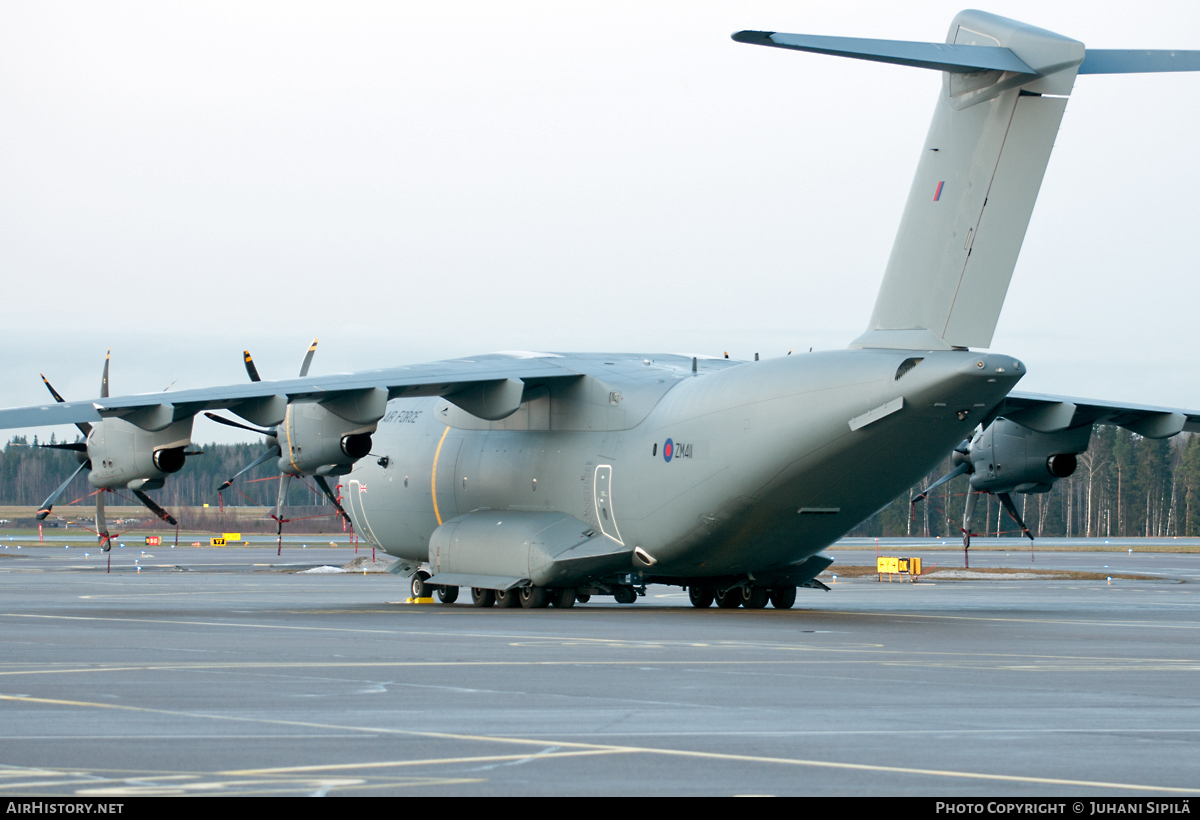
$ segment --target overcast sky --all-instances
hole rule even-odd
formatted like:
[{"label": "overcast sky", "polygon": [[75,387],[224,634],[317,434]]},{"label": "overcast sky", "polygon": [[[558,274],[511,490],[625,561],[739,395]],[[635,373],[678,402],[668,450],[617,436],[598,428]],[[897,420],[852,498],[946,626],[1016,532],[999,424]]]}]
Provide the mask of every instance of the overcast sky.
[{"label": "overcast sky", "polygon": [[[741,28],[941,42],[960,3],[760,2],[443,3],[0,3],[0,385],[0,407],[42,403],[41,371],[70,399],[96,396],[104,350],[113,347],[113,394],[242,382],[241,349],[251,347],[264,378],[294,377],[310,339],[322,338],[312,373],[344,371],[509,349],[763,354],[845,347],[866,326],[940,86],[939,73],[737,44],[728,35]],[[1200,130],[1200,75],[1082,76],[1069,104],[991,349],[1023,358],[1030,372],[1019,389],[1200,409],[1196,361],[1200,304],[1196,137]],[[1102,48],[1200,48],[1200,5],[1184,3],[998,2],[985,7]],[[230,440],[225,430],[200,419],[195,440]]]}]

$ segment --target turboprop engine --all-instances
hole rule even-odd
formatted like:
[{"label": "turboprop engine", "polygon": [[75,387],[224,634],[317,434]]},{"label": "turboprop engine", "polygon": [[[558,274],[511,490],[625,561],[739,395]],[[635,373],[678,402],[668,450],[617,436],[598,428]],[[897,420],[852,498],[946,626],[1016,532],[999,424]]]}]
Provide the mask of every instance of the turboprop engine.
[{"label": "turboprop engine", "polygon": [[357,460],[369,454],[372,444],[371,434],[375,432],[378,421],[384,415],[388,392],[380,387],[346,394],[322,403],[306,401],[291,403],[275,435],[279,453],[278,467],[282,473],[294,475],[335,476],[349,473]]},{"label": "turboprop engine", "polygon": [[[47,517],[59,497],[82,470],[89,470],[88,483],[102,490],[129,489],[149,510],[172,526],[177,524],[175,519],[147,495],[144,491],[162,488],[166,476],[182,469],[188,456],[202,454],[186,450],[191,442],[193,414],[185,411],[180,414],[170,402],[154,405],[113,409],[97,407],[101,421],[76,424],[86,438],[83,442],[42,445],[74,451],[80,463],[76,471],[46,499],[36,516],[39,521]],[[109,539],[104,516],[104,492],[96,494],[96,528],[103,550],[109,550]],[[101,399],[109,396],[109,355],[106,355],[100,391]],[[43,375],[43,382],[56,401],[63,404],[64,400]]]},{"label": "turboprop engine", "polygon": [[[1004,493],[1047,493],[1057,480],[1071,476],[1077,467],[1077,455],[1086,451],[1090,441],[1092,425],[1049,433],[1041,433],[1002,417],[974,435],[969,444],[968,454],[972,489],[981,492]],[[955,452],[955,459],[961,458],[960,450]]]},{"label": "turboprop engine", "polygon": [[[386,411],[388,392],[385,388],[375,388],[331,392],[327,398],[291,400],[286,396],[278,395],[239,404],[233,411],[248,421],[269,427],[260,430],[206,411],[205,416],[218,423],[258,433],[266,437],[269,449],[218,487],[218,494],[228,488],[240,477],[262,464],[274,459],[281,476],[273,518],[277,521],[278,549],[282,550],[283,509],[291,477],[310,476],[342,516],[345,512],[325,477],[349,474],[355,462],[369,454],[372,446],[371,436]],[[250,381],[259,382],[261,378],[249,351],[244,351],[244,362]],[[315,338],[303,359],[299,375],[303,379],[308,373],[318,342]]]},{"label": "turboprop engine", "polygon": [[[290,477],[312,475],[320,488],[341,514],[345,513],[325,477],[348,474],[355,462],[369,454],[372,446],[371,436],[386,411],[388,391],[382,387],[334,392],[323,400],[310,399],[291,401],[285,396],[273,396],[239,405],[234,411],[248,421],[269,427],[261,430],[206,411],[206,417],[221,424],[258,433],[266,437],[269,449],[217,488],[219,493],[231,486],[239,477],[274,458],[281,476],[275,517],[282,528],[282,509]],[[257,383],[261,378],[249,351],[244,351],[244,362],[250,380]],[[314,339],[303,360],[299,375],[306,377],[319,341]]]},{"label": "turboprop engine", "polygon": [[153,432],[119,418],[110,418],[93,424],[86,438],[86,457],[92,463],[88,481],[93,487],[109,489],[151,490],[162,487],[166,476],[179,471],[184,466],[187,447],[190,443],[193,417],[189,416]]},{"label": "turboprop engine", "polygon": [[1026,536],[1033,540],[1011,497],[1011,493],[1048,493],[1055,482],[1073,474],[1077,465],[1077,455],[1087,450],[1093,427],[1091,423],[1051,432],[1039,432],[1003,417],[995,420],[985,428],[978,428],[970,440],[962,442],[952,454],[954,469],[911,500],[913,504],[926,498],[933,489],[960,475],[970,475],[970,480],[963,520],[964,547],[969,548],[974,509],[978,493],[992,493]]}]

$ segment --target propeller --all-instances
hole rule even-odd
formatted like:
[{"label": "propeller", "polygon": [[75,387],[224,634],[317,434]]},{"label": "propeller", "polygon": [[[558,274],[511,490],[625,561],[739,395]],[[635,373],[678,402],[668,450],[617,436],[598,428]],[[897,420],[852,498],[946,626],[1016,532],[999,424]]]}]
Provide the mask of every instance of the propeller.
[{"label": "propeller", "polygon": [[[1008,514],[1020,528],[1023,535],[1029,538],[1031,542],[1035,539],[1019,513],[1009,492],[992,492],[975,490],[973,486],[969,486],[965,506],[962,524],[962,529],[964,536],[964,554],[969,550],[974,513],[978,495],[985,492],[994,495]],[[952,453],[952,461],[956,466],[948,473],[936,481],[923,491],[911,499],[911,505],[915,508],[916,503],[925,500],[935,488],[961,475],[975,475],[975,469],[970,454],[970,440],[963,440]]]},{"label": "propeller", "polygon": [[[45,501],[35,516],[38,521],[44,520],[52,510],[54,504],[70,484],[83,470],[92,468],[91,460],[87,456],[87,442],[71,442],[39,445],[48,448],[72,451],[80,455],[81,463],[67,480],[56,489]],[[111,549],[111,537],[107,530],[104,508],[105,489],[96,493],[96,529],[102,551],[107,552]],[[177,520],[168,513],[141,490],[132,490],[136,497],[152,512],[162,520],[173,526],[177,526]],[[111,347],[106,352],[100,389],[100,398],[108,398],[110,394],[110,383],[109,379],[111,355]],[[39,374],[48,390],[57,403],[65,403],[64,399],[43,374]],[[82,422],[75,425],[85,436],[89,436],[93,428],[92,424]],[[201,455],[204,451],[184,451],[183,456]]]},{"label": "propeller", "polygon": [[[217,489],[218,494],[231,487],[238,478],[270,460],[279,458],[283,453],[277,439],[279,432],[278,427],[269,429],[259,428],[217,415],[211,412],[204,412],[206,417],[217,423],[267,436],[269,445],[267,450],[220,485]],[[281,472],[280,482],[273,517],[277,522],[278,550],[281,554],[282,538],[282,526],[287,521],[283,517],[283,508],[293,474]],[[347,514],[326,480],[324,476],[314,476],[314,480],[341,516],[348,518]],[[307,377],[319,340],[315,338],[307,349],[299,371],[299,378]],[[249,379],[254,383],[262,380],[249,350],[243,350],[243,360]]]}]

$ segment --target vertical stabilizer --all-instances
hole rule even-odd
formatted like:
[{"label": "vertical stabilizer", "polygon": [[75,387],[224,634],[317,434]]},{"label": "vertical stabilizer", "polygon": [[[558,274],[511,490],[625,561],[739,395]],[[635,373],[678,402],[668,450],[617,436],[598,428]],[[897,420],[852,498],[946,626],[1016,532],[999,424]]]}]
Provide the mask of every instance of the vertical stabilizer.
[{"label": "vertical stabilizer", "polygon": [[854,347],[989,347],[1077,70],[1084,57],[1084,44],[1055,34],[981,12],[967,11],[956,16],[946,40],[951,44],[1006,48],[1037,73],[1033,74],[994,70],[971,73],[945,72],[934,115],[867,332],[853,343]]}]

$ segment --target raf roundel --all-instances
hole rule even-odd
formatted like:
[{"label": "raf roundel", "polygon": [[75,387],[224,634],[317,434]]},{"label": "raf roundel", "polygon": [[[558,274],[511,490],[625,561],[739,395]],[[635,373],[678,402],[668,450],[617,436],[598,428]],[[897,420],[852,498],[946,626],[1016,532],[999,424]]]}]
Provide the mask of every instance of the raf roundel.
[{"label": "raf roundel", "polygon": [[674,450],[674,444],[672,439],[668,438],[663,446],[663,456],[665,461],[669,463],[672,459]]}]

